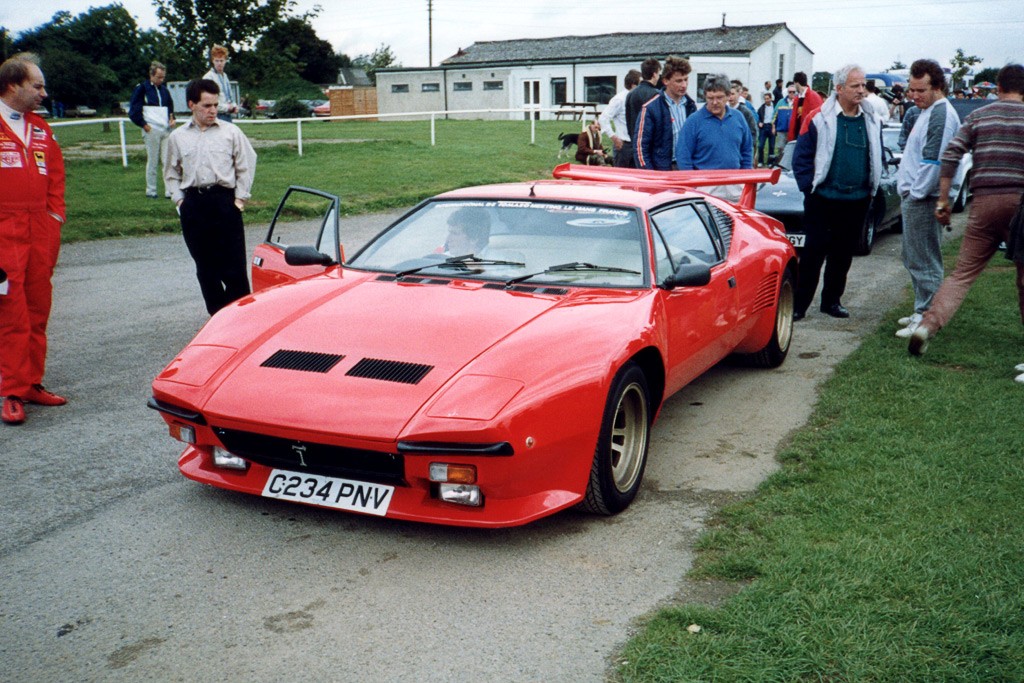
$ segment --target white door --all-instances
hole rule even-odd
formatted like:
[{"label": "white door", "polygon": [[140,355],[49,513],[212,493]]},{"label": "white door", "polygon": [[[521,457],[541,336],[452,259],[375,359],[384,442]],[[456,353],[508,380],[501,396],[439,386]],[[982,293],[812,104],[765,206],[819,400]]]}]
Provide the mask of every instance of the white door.
[{"label": "white door", "polygon": [[531,117],[539,120],[540,116],[540,96],[541,80],[523,80],[523,97],[524,119],[528,121]]}]

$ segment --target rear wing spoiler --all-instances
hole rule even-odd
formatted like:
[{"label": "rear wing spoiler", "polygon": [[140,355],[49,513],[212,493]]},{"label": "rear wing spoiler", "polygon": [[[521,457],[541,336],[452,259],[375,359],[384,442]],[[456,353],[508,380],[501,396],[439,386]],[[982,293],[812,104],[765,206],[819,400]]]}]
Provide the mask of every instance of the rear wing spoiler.
[{"label": "rear wing spoiler", "polygon": [[687,171],[660,171],[574,164],[565,163],[554,167],[553,176],[557,179],[566,179],[614,183],[647,187],[660,187],[668,189],[691,189],[701,187],[738,184],[744,185],[741,196],[736,205],[746,209],[753,209],[755,204],[757,185],[763,183],[776,184],[781,174],[781,168],[744,170],[738,169]]}]

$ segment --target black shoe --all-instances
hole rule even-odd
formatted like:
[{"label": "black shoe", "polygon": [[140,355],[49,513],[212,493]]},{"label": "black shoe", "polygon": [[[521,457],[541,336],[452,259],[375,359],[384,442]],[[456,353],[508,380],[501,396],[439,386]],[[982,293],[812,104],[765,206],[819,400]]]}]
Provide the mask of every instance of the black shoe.
[{"label": "black shoe", "polygon": [[800,312],[794,311],[792,318],[794,322],[795,321],[803,320],[806,316],[806,312]]},{"label": "black shoe", "polygon": [[820,310],[823,313],[835,318],[849,318],[850,314],[848,310],[840,304],[837,303],[830,306],[822,306]]}]

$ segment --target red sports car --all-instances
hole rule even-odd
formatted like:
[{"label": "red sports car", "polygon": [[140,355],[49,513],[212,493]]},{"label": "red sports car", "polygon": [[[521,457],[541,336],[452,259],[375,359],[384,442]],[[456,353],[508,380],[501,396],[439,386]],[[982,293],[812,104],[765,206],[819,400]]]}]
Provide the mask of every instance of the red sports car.
[{"label": "red sports car", "polygon": [[[338,240],[338,198],[316,190],[290,187],[252,264],[253,294],[220,311],[155,379],[150,406],[161,412],[173,436],[187,444],[178,464],[184,476],[215,486],[283,500],[407,520],[481,527],[517,526],[574,505],[602,514],[614,514],[628,507],[642,484],[652,423],[665,399],[729,354],[743,354],[757,367],[781,365],[790,347],[796,256],[779,222],[752,209],[756,183],[776,181],[778,170],[661,173],[565,165],[555,169],[555,179],[465,188],[425,200],[346,260]],[[691,188],[744,183],[743,198],[734,205]]]}]

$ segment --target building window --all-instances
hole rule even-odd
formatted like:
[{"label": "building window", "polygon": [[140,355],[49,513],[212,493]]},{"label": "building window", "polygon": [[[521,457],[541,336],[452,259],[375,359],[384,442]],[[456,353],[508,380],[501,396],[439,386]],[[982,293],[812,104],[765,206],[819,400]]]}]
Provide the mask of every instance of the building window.
[{"label": "building window", "polygon": [[409,84],[393,84],[391,87],[391,93],[409,93]]},{"label": "building window", "polygon": [[502,81],[483,81],[483,90],[488,91],[498,91],[503,90],[504,84]]},{"label": "building window", "polygon": [[614,95],[616,91],[616,77],[612,76],[600,76],[596,77],[584,77],[584,91],[585,101],[603,104],[607,104]]},{"label": "building window", "polygon": [[704,93],[704,89],[705,83],[710,73],[697,73],[697,102],[705,102]]},{"label": "building window", "polygon": [[473,83],[468,81],[461,82],[453,82],[453,91],[457,92],[464,91],[473,91]]},{"label": "building window", "polygon": [[551,100],[553,105],[561,105],[567,101],[567,83],[565,78],[552,78],[550,82],[551,86]]},{"label": "building window", "polygon": [[785,54],[779,54],[778,71],[778,75],[777,77],[785,80]]},{"label": "building window", "polygon": [[440,84],[436,82],[428,82],[422,84],[421,89],[422,92],[440,92]]}]

